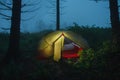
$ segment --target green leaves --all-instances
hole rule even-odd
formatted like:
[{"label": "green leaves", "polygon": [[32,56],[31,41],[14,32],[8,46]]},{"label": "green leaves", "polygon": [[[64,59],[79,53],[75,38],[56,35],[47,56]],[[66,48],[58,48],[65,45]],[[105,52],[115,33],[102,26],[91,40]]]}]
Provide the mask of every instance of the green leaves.
[{"label": "green leaves", "polygon": [[79,61],[75,64],[78,68],[78,64],[80,68],[81,67],[84,68],[82,67],[86,68],[89,68],[91,66],[91,62],[92,62],[95,56],[94,54],[95,54],[94,50],[90,49],[86,50],[85,49],[82,53],[81,51],[80,58],[77,60]]}]

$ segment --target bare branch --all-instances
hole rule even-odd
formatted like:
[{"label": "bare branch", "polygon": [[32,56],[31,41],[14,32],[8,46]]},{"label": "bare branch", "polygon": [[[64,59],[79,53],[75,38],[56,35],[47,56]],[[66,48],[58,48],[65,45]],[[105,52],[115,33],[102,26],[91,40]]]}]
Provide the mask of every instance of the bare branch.
[{"label": "bare branch", "polygon": [[51,14],[56,14],[56,12],[51,12]]},{"label": "bare branch", "polygon": [[0,15],[1,15],[5,17],[10,18],[11,16],[6,15],[2,13],[0,13]]},{"label": "bare branch", "polygon": [[60,0],[63,2],[67,2],[67,0]]},{"label": "bare branch", "polygon": [[54,8],[57,9],[53,6],[45,6],[48,8],[52,8],[50,9]]},{"label": "bare branch", "polygon": [[59,7],[62,9],[68,7],[66,6],[61,6],[63,7]]},{"label": "bare branch", "polygon": [[56,3],[55,5],[56,1],[52,1],[48,0],[46,1],[52,6],[56,6]]},{"label": "bare branch", "polygon": [[10,28],[7,28],[1,27],[2,30],[10,30]]},{"label": "bare branch", "polygon": [[38,8],[31,10],[29,10],[21,11],[21,13],[33,12],[39,10],[40,8],[39,6]]},{"label": "bare branch", "polygon": [[7,20],[11,20],[11,17],[7,18],[1,18]]},{"label": "bare branch", "polygon": [[[4,8],[0,8],[0,10],[12,10],[11,4],[12,6],[11,2],[8,3],[0,1],[0,3],[3,7],[4,5]],[[32,6],[34,6],[40,4],[40,0],[39,2],[33,3],[32,2],[29,4],[26,3],[22,5],[22,8],[25,7],[29,6],[27,7]],[[40,5],[39,7],[35,7],[37,8],[30,10],[32,9],[26,10],[22,10],[21,13],[26,13],[31,12],[38,11],[39,8],[40,10]],[[2,14],[3,18],[1,19],[11,20],[11,16],[5,15],[7,14],[0,13],[1,16]],[[33,16],[27,19],[23,19],[21,20],[26,21],[30,19],[31,19],[36,16],[37,15]]]},{"label": "bare branch", "polygon": [[12,8],[4,3],[0,1],[0,4],[5,7],[9,9],[10,10],[12,10]]},{"label": "bare branch", "polygon": [[2,1],[2,2],[7,4],[8,5],[12,5],[12,0],[9,0],[9,4],[7,1],[3,0]]},{"label": "bare branch", "polygon": [[36,15],[35,15],[31,17],[26,19],[20,19],[23,21],[27,21],[34,18]]},{"label": "bare branch", "polygon": [[5,8],[0,8],[0,10],[9,10],[11,9]]},{"label": "bare branch", "polygon": [[21,7],[22,8],[26,6],[34,6],[40,4],[40,1],[36,3],[32,3],[28,4],[24,3]]},{"label": "bare branch", "polygon": [[109,1],[107,0],[89,0],[91,1],[95,1],[97,3],[99,1]]}]

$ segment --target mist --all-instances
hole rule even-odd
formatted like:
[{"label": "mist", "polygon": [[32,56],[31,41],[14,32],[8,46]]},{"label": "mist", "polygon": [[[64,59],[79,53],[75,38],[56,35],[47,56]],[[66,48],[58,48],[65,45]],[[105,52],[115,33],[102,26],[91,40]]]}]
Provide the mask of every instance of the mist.
[{"label": "mist", "polygon": [[[95,1],[87,0],[68,0],[64,1],[61,1],[61,17],[60,15],[61,20],[60,23],[61,29],[70,26],[74,24],[72,23],[76,23],[80,25],[86,25],[91,26],[93,25],[99,27],[110,27],[110,22],[109,3],[106,1],[101,1],[96,3]],[[55,29],[56,24],[56,20],[55,9],[57,7],[52,5],[53,4],[55,5],[54,0],[51,0],[54,2],[51,2],[47,0],[41,0],[40,3],[34,6],[29,6],[22,9],[23,10],[27,10],[38,9],[32,12],[24,13],[20,14],[22,15],[21,24],[21,31],[24,32],[34,32],[49,29]],[[6,28],[10,28],[10,20],[5,20],[1,15],[0,18],[0,26]],[[39,1],[35,0],[34,0],[33,4]],[[7,13],[11,14],[10,11],[8,12],[4,12],[5,14]],[[26,3],[24,0],[23,3]]]}]

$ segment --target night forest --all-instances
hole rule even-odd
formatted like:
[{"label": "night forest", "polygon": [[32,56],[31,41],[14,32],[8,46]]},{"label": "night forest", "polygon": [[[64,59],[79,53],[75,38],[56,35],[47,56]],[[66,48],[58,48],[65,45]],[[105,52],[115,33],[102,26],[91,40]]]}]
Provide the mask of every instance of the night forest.
[{"label": "night forest", "polygon": [[[10,26],[9,32],[0,32],[0,80],[120,80],[120,28],[120,20],[119,13],[120,15],[119,9],[120,5],[118,4],[118,0],[107,0],[108,4],[109,2],[110,18],[110,23],[111,27],[101,27],[93,25],[94,26],[84,25],[79,25],[78,23],[74,22],[73,21],[73,25],[67,26],[63,29],[60,24],[61,19],[60,8],[60,4],[61,0],[56,0],[54,1],[56,5],[55,8],[55,22],[56,20],[55,25],[56,25],[55,30],[51,29],[46,29],[41,31],[35,32],[21,32],[21,14],[25,12],[30,13],[28,12],[33,12],[38,9],[37,8],[31,11],[22,11],[22,8],[28,6],[34,6],[40,3],[33,4],[27,3],[22,4],[22,0],[11,0],[11,4],[5,3],[5,1],[1,0],[0,1],[0,6],[5,6],[4,7],[0,7],[0,14],[2,17],[3,15],[5,20],[10,20],[11,23]],[[69,31],[73,32],[78,35],[81,35],[87,42],[89,46],[89,48],[85,49],[80,53],[80,57],[79,58],[71,59],[63,59],[58,62],[54,61],[52,57],[51,57],[44,59],[39,59],[40,54],[42,54],[42,52],[38,51],[38,48],[40,40],[45,36],[55,31]],[[2,10],[11,10],[12,13],[11,16],[6,15],[1,13]],[[106,0],[90,0],[97,2],[97,3],[106,1]],[[7,30],[9,30],[5,28],[0,26],[0,29]]]}]

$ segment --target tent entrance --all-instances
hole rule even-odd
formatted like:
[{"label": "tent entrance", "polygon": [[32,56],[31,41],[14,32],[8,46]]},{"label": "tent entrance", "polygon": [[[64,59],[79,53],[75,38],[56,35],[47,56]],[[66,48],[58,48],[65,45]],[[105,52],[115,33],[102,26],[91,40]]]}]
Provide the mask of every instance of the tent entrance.
[{"label": "tent entrance", "polygon": [[78,50],[79,52],[80,50],[81,49],[79,45],[78,45],[73,41],[67,38],[64,39],[64,44],[62,52],[62,58],[67,59],[73,58],[77,58],[81,55],[78,54]]},{"label": "tent entrance", "polygon": [[79,49],[79,47],[78,47],[74,45],[73,46],[74,42],[73,41],[69,39],[62,35],[58,37],[55,41],[53,46],[54,46],[53,50],[54,48],[54,53],[53,57],[55,61],[58,61],[62,58],[78,58],[79,56],[79,54],[77,54]]},{"label": "tent entrance", "polygon": [[64,43],[64,36],[63,35],[59,37],[58,38],[54,43],[54,59],[55,61],[59,61],[61,59],[61,55],[62,51],[61,53]]}]

